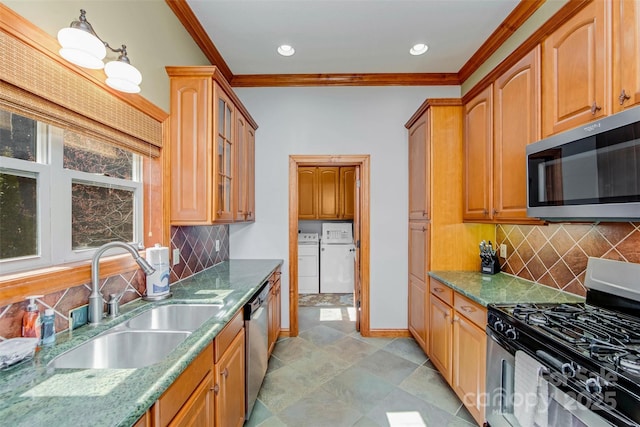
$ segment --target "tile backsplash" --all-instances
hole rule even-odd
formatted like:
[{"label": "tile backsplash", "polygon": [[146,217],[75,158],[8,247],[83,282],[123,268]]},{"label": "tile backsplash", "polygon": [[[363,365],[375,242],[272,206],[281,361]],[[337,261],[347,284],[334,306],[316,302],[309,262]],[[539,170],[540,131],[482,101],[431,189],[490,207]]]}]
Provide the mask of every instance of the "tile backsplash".
[{"label": "tile backsplash", "polygon": [[[183,279],[229,258],[229,234],[227,224],[217,226],[189,226],[171,227],[171,249],[176,248],[180,249],[180,263],[171,268],[171,283]],[[41,313],[47,308],[52,308],[55,312],[55,326],[57,332],[63,331],[69,328],[69,310],[88,303],[91,286],[91,282],[48,294],[37,300]],[[146,286],[146,279],[141,270],[137,270],[108,277],[102,280],[101,287],[103,295],[127,291],[122,298],[122,304],[138,298],[144,294]],[[20,302],[0,307],[0,340],[21,336],[22,318],[26,309],[26,302]],[[215,240],[220,240],[220,250],[215,252]]]},{"label": "tile backsplash", "polygon": [[614,223],[585,224],[571,223],[553,224],[542,226],[512,225],[500,224],[496,226],[497,245],[507,244],[507,260],[501,259],[502,271],[552,287],[584,296],[586,292],[584,285],[588,257],[605,258],[628,262],[640,263],[640,223],[630,222]]}]

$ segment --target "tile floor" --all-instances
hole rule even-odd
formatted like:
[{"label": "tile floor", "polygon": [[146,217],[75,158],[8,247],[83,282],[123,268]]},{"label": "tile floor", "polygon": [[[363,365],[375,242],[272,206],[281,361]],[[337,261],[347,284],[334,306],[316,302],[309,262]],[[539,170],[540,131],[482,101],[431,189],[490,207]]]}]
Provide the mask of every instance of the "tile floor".
[{"label": "tile floor", "polygon": [[412,338],[363,338],[355,330],[354,322],[349,320],[350,307],[299,307],[299,337],[279,339],[270,360],[268,370],[251,417],[244,426],[289,426],[294,427],[383,426],[398,427],[453,426],[470,427],[476,423]]}]

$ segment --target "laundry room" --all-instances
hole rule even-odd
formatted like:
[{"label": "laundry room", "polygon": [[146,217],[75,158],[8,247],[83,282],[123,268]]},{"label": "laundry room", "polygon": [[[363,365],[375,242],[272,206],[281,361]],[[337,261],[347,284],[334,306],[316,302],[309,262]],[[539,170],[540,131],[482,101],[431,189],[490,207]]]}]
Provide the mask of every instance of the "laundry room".
[{"label": "laundry room", "polygon": [[353,301],[356,257],[356,246],[354,238],[354,226],[357,208],[356,197],[356,166],[306,166],[298,168],[298,290],[300,303],[310,303],[326,305],[351,305]]}]

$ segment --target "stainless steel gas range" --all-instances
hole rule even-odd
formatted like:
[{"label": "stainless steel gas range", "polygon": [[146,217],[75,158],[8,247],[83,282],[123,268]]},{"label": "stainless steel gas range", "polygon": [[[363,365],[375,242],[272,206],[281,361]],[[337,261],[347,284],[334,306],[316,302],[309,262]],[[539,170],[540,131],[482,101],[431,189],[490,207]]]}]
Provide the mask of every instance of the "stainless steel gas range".
[{"label": "stainless steel gas range", "polygon": [[585,303],[569,304],[538,304],[490,305],[488,309],[487,397],[486,418],[491,427],[514,426],[640,426],[640,264],[589,258],[585,282],[587,297]]}]

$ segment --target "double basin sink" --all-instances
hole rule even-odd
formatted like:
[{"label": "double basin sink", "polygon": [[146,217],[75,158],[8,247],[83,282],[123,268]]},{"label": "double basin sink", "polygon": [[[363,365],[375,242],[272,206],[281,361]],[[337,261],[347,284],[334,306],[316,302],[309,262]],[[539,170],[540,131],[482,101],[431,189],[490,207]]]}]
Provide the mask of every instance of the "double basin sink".
[{"label": "double basin sink", "polygon": [[162,361],[168,355],[192,333],[210,319],[223,313],[222,305],[208,304],[177,304],[153,307],[74,348],[58,356],[50,362],[49,366],[57,368],[86,369],[125,369],[146,367]]}]

